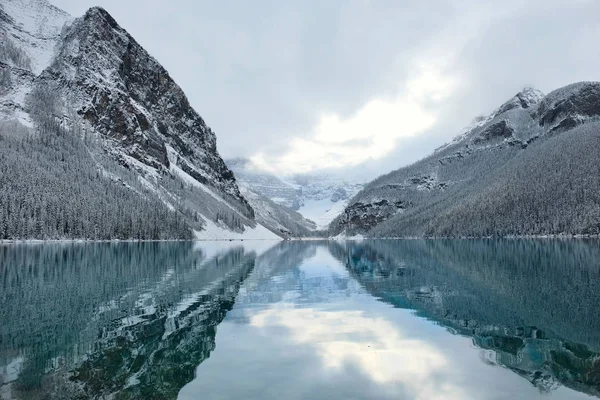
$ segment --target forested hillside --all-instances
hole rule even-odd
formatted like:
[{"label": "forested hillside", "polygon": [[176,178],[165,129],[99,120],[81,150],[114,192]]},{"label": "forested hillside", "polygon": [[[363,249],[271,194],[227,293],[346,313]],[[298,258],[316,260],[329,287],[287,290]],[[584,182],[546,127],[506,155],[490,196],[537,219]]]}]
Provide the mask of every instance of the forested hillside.
[{"label": "forested hillside", "polygon": [[527,89],[515,96],[487,117],[478,119],[453,141],[417,163],[382,176],[366,186],[330,226],[331,234],[362,235],[377,237],[475,237],[488,236],[600,234],[600,165],[599,161],[600,129],[600,83],[584,82],[558,89],[546,96],[532,89]]},{"label": "forested hillside", "polygon": [[88,148],[91,144],[55,125],[30,131],[17,123],[5,123],[0,125],[0,239],[62,239],[66,238],[113,239],[192,239],[192,231],[181,214],[170,210],[138,184],[135,175],[107,161],[106,166],[112,165],[122,178],[116,181],[110,179],[108,170],[101,171],[91,156]]},{"label": "forested hillside", "polygon": [[279,237],[258,224],[252,208],[241,194],[234,176],[224,163],[217,150],[215,134],[189,103],[183,91],[156,60],[103,9],[94,7],[79,18],[74,18],[43,0],[11,0],[0,4],[0,143],[0,166],[4,172],[0,177],[0,239],[209,239],[235,237],[274,239]]}]

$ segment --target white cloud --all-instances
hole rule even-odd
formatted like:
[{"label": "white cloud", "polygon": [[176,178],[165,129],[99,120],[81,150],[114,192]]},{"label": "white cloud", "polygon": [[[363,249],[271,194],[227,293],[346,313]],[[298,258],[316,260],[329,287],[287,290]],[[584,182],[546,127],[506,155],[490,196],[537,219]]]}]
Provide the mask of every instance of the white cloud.
[{"label": "white cloud", "polygon": [[416,135],[430,128],[436,121],[436,115],[430,104],[439,103],[448,97],[456,87],[458,80],[454,77],[444,75],[442,68],[432,63],[419,63],[415,68],[405,85],[407,89],[393,100],[381,99],[377,98],[369,101],[352,116],[344,118],[332,113],[322,115],[310,134],[292,138],[286,152],[274,157],[259,153],[252,157],[253,162],[265,169],[280,173],[301,173],[324,168],[338,168],[358,165],[368,160],[382,158],[391,152],[397,145],[398,140]]},{"label": "white cloud", "polygon": [[389,385],[390,390],[402,388],[411,392],[411,399],[464,399],[465,395],[459,385],[449,379],[440,381],[441,377],[446,376],[450,362],[441,351],[424,341],[406,336],[402,331],[383,318],[371,317],[360,311],[325,311],[308,308],[295,308],[289,305],[280,305],[253,315],[250,324],[257,328],[280,326],[290,329],[292,341],[299,345],[316,347],[316,354],[320,357],[324,373],[342,373],[348,363],[359,367],[362,373],[380,385]]}]

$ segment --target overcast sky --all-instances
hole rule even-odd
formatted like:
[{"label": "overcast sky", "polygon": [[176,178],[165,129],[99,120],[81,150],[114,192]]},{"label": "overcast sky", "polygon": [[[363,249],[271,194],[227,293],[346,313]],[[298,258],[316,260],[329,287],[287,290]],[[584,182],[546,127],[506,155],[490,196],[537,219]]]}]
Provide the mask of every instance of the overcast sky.
[{"label": "overcast sky", "polygon": [[216,133],[219,152],[226,158],[242,156],[280,173],[307,172],[327,168],[360,178],[370,178],[416,161],[456,135],[478,114],[487,114],[528,84],[546,92],[576,81],[600,79],[600,0],[537,0],[527,1],[437,0],[414,2],[395,0],[255,0],[251,1],[145,0],[49,0],[75,16],[81,16],[89,6],[100,5],[110,12],[170,73],[187,94],[192,104]]}]

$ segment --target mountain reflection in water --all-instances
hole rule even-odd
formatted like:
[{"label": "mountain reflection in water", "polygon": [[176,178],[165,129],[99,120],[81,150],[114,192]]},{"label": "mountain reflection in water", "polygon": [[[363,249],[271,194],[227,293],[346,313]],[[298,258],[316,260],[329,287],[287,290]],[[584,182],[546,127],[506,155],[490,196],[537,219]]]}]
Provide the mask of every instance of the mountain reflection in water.
[{"label": "mountain reflection in water", "polygon": [[[558,398],[576,398],[580,393],[600,397],[600,316],[596,309],[600,299],[600,249],[596,240],[452,240],[404,241],[379,240],[358,242],[202,243],[131,243],[0,245],[0,398],[44,399],[49,398],[239,398],[515,398],[551,393]],[[484,376],[507,392],[488,393],[475,376]],[[528,385],[508,387],[515,377]],[[466,363],[467,355],[476,352],[475,364]],[[433,385],[432,379],[447,380]],[[459,338],[470,338],[471,346]]]}]

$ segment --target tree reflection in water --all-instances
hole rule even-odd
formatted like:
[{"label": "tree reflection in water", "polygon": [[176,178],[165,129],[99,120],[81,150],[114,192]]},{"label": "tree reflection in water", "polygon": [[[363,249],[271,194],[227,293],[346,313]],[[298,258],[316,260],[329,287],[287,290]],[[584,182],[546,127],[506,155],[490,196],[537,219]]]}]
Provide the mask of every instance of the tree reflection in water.
[{"label": "tree reflection in water", "polygon": [[286,271],[294,275],[295,284],[309,292],[314,302],[334,294],[305,285],[297,267],[321,248],[330,252],[368,293],[393,306],[414,310],[417,315],[447,328],[450,333],[471,337],[474,345],[480,348],[483,362],[507,367],[545,392],[561,385],[600,397],[600,319],[596,310],[600,300],[600,248],[595,241],[573,240],[451,240],[407,241],[380,240],[357,242],[282,242],[259,254],[244,243],[220,249],[189,243],[127,243],[16,245],[0,246],[0,397],[29,399],[54,398],[176,398],[181,388],[193,379],[197,367],[215,350],[217,327],[232,308],[242,285],[248,301],[279,302],[277,293],[252,293],[255,288]]}]

